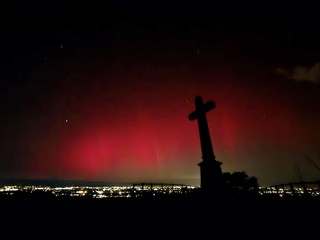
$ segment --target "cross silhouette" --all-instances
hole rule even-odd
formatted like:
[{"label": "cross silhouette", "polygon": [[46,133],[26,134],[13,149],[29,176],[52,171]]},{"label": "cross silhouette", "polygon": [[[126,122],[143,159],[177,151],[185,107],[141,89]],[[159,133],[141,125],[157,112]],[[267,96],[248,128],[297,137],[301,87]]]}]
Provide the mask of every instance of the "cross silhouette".
[{"label": "cross silhouette", "polygon": [[197,96],[195,99],[195,104],[196,108],[194,112],[190,113],[188,116],[189,120],[198,120],[198,123],[200,139],[202,155],[202,159],[203,161],[199,163],[201,174],[201,188],[205,191],[211,193],[215,191],[219,191],[223,189],[224,185],[224,179],[220,165],[223,163],[216,161],[213,149],[208,126],[206,115],[207,112],[215,108],[215,102],[209,100],[207,103],[203,103],[203,100],[201,96]]}]

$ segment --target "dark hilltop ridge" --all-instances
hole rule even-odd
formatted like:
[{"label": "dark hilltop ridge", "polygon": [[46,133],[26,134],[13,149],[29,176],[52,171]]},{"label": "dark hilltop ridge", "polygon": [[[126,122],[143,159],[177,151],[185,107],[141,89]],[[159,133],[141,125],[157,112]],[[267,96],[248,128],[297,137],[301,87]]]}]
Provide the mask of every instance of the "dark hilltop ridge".
[{"label": "dark hilltop ridge", "polygon": [[198,190],[186,194],[149,196],[122,198],[110,198],[98,199],[86,197],[58,197],[50,195],[40,194],[1,196],[0,201],[2,209],[1,214],[7,224],[18,219],[26,225],[33,225],[42,226],[59,222],[60,226],[73,224],[91,226],[104,224],[114,227],[136,227],[167,226],[190,226],[199,227],[203,225],[214,226],[224,229],[228,227],[261,227],[265,224],[270,224],[274,227],[298,224],[301,227],[312,227],[318,222],[314,220],[320,213],[320,198],[304,196],[296,197],[290,196],[286,197],[264,196],[257,194],[244,194],[229,192],[219,195],[211,195],[205,194]]},{"label": "dark hilltop ridge", "polygon": [[285,198],[227,194],[223,196],[207,196],[198,192],[181,195],[129,198],[108,198],[104,199],[86,198],[66,198],[42,196],[28,196],[1,198],[0,203],[2,209],[1,214],[3,221],[2,228],[29,238],[48,236],[52,239],[77,238],[86,238],[93,239],[97,237],[124,239],[130,238],[137,239],[169,239],[173,238],[184,239],[205,239],[211,235],[218,235],[209,239],[231,238],[250,239],[276,239],[280,238],[289,239],[295,239],[299,236],[303,239],[312,239],[318,228],[318,217],[320,213],[320,200],[316,198],[296,198],[292,197]]}]

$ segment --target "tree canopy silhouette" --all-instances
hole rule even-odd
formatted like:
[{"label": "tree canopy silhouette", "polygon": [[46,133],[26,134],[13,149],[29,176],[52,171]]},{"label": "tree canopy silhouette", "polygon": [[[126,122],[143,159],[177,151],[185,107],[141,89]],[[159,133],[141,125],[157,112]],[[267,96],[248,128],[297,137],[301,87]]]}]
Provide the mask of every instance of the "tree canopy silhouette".
[{"label": "tree canopy silhouette", "polygon": [[232,173],[228,172],[223,173],[227,189],[233,192],[242,193],[257,193],[259,187],[258,180],[255,176],[251,176],[249,177],[247,173],[243,171],[239,172],[240,171],[236,171]]}]

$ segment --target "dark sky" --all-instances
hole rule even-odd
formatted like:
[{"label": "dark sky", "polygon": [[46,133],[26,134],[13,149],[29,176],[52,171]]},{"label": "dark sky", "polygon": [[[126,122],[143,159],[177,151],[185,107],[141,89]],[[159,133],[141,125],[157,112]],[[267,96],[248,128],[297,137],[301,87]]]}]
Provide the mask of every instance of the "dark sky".
[{"label": "dark sky", "polygon": [[73,1],[69,0],[35,1],[1,1],[0,6],[0,141],[0,178],[56,178],[123,182],[170,182],[200,185],[200,170],[197,165],[201,160],[200,142],[196,122],[189,121],[187,116],[194,110],[194,97],[202,95],[205,101],[214,100],[217,108],[207,113],[214,150],[224,172],[243,171],[258,178],[260,185],[267,185],[299,181],[299,168],[302,180],[320,180],[320,172],[312,163],[320,165],[320,96],[320,19],[318,1],[210,1],[151,1]]}]

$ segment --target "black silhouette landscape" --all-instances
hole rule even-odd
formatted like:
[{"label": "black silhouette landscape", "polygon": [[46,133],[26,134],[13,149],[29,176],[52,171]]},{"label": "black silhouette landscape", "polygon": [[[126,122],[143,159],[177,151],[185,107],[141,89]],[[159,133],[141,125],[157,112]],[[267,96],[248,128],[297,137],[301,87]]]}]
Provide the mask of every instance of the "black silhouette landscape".
[{"label": "black silhouette landscape", "polygon": [[110,238],[151,239],[190,238],[197,239],[292,238],[313,239],[317,237],[320,208],[320,113],[320,34],[319,3],[315,1],[194,1],[98,0],[86,1],[60,0],[32,1],[13,0],[0,3],[0,205],[2,239],[39,237],[43,239]]}]

